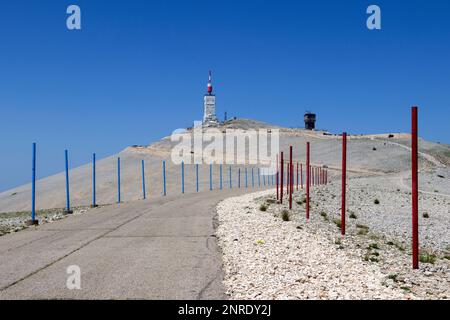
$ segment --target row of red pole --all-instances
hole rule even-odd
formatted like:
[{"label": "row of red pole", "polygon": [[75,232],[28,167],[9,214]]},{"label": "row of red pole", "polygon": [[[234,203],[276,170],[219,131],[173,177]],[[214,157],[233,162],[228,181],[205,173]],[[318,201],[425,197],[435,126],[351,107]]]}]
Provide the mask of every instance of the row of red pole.
[{"label": "row of red pole", "polygon": [[[289,201],[289,208],[292,209],[292,196],[294,189],[294,181],[296,181],[296,190],[299,190],[299,184],[301,189],[304,189],[303,171],[303,163],[296,162],[296,179],[294,176],[293,147],[290,145],[289,156],[289,161],[284,161],[284,152],[280,152],[280,158],[277,154],[276,188],[277,200],[283,203],[284,194],[285,190]],[[307,150],[306,165],[305,169],[306,177],[306,194],[307,216],[309,220],[309,190],[311,186],[321,185],[325,185],[329,183],[328,174],[328,170],[321,167],[313,166],[310,163],[310,144],[308,141],[306,145]],[[286,186],[284,185],[286,180]]]},{"label": "row of red pole", "polygon": [[[418,107],[412,107],[412,119],[411,142],[412,155],[411,159],[412,163],[412,261],[413,269],[419,269],[419,247],[418,224],[418,123]],[[283,196],[285,171],[285,164],[286,164],[286,191],[289,199],[289,208],[292,209],[292,195],[294,187],[294,166],[292,157],[293,147],[289,147],[289,161],[285,163],[284,159],[284,153],[280,152],[280,157],[277,156],[277,169],[276,176],[277,198],[283,204]],[[310,213],[310,187],[316,185],[328,185],[328,170],[319,167],[311,166],[310,159],[310,142],[306,142],[306,166],[305,170],[306,174],[306,217],[309,221]],[[346,191],[347,169],[347,132],[342,133],[342,170],[341,217],[341,233],[344,237],[346,230]],[[303,190],[303,164],[297,162],[297,184],[296,188],[298,191],[299,185],[299,165],[300,167],[300,185]]]}]

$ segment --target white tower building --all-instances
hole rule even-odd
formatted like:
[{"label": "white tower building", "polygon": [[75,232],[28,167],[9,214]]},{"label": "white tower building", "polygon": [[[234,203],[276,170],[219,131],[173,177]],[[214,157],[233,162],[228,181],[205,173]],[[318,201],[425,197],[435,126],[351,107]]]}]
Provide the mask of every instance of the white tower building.
[{"label": "white tower building", "polygon": [[204,107],[203,126],[207,127],[216,126],[220,123],[219,122],[216,116],[216,112],[215,95],[211,93],[213,90],[211,76],[211,70],[209,73],[208,87],[207,92],[204,97]]}]

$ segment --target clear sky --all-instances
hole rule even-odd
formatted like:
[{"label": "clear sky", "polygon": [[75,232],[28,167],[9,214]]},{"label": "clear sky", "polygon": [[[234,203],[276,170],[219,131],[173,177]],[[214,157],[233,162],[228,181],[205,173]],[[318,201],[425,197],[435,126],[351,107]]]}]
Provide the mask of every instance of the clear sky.
[{"label": "clear sky", "polygon": [[[138,1],[70,0],[5,0],[0,3],[0,191],[30,181],[31,143],[38,142],[38,178],[64,170],[64,149],[69,148],[73,167],[89,162],[92,152],[96,152],[99,158],[113,154],[132,144],[147,144],[171,133],[173,129],[190,126],[194,120],[200,120],[208,70],[212,68],[218,115],[221,119],[225,110],[231,116],[252,118],[286,126],[301,126],[304,110],[312,110],[318,114],[318,127],[334,132],[369,133],[409,131],[410,106],[419,104],[421,137],[450,144],[449,120],[450,116],[450,0],[403,0],[387,1],[341,0],[288,1],[276,0],[179,1],[146,0]],[[69,31],[66,27],[66,8],[72,4],[80,5],[82,12],[82,31]],[[382,31],[369,31],[366,26],[366,8],[372,4],[380,5],[382,12]]]}]

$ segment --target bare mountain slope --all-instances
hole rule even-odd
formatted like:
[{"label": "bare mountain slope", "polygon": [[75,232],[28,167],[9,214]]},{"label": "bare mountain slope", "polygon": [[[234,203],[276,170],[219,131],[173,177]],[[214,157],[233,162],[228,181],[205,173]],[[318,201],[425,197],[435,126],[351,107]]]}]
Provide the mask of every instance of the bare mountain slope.
[{"label": "bare mountain slope", "polygon": [[[117,157],[121,156],[121,193],[123,201],[130,201],[142,198],[140,161],[145,159],[146,169],[146,178],[148,197],[159,197],[162,193],[162,161],[167,159],[167,193],[181,193],[181,167],[170,162],[170,152],[174,143],[167,137],[148,146],[132,146],[116,155],[97,161],[97,202],[102,205],[117,202]],[[371,174],[398,174],[405,172],[406,179],[409,170],[410,152],[407,139],[408,135],[395,133],[394,137],[388,138],[388,134],[372,136],[350,135],[348,145],[349,170],[356,173]],[[319,165],[325,165],[336,170],[334,174],[338,176],[341,159],[341,144],[339,136],[320,131],[314,132],[301,129],[291,129],[274,126],[254,120],[241,119],[229,121],[219,129],[223,130],[229,128],[248,130],[253,129],[280,129],[280,148],[287,153],[289,145],[294,146],[294,159],[304,162],[306,141],[311,141],[312,163]],[[449,180],[450,146],[420,140],[421,155],[420,162],[421,169],[435,175],[434,170],[440,169],[440,175],[446,177],[439,182],[446,186]],[[37,182],[37,207],[41,209],[48,208],[61,208],[65,206],[65,177],[63,172],[53,176],[42,179]],[[92,169],[90,163],[70,171],[71,206],[82,206],[92,204]],[[30,210],[31,185],[27,184],[0,194],[0,212],[10,212]],[[186,193],[195,192],[195,165],[186,165],[185,169]],[[209,165],[201,165],[199,169],[200,191],[209,190]],[[213,165],[213,188],[219,187],[219,165]],[[237,186],[237,175],[238,165],[234,165],[232,174],[233,186]],[[223,177],[223,186],[228,186],[228,168],[224,168]],[[244,170],[241,177],[243,184]]]}]

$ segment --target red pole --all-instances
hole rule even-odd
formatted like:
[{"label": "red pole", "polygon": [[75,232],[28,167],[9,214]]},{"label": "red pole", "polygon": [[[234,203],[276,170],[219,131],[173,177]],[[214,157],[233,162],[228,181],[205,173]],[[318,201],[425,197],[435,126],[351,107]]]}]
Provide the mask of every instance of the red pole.
[{"label": "red pole", "polygon": [[343,132],[342,147],[342,193],[341,214],[341,234],[345,236],[345,224],[346,202],[346,170],[347,154],[347,133]]},{"label": "red pole", "polygon": [[288,194],[290,193],[290,189],[291,181],[290,182],[291,174],[290,175],[291,171],[291,170],[289,162],[286,163],[287,171],[287,176],[288,174],[287,179],[288,183],[287,186],[287,190]]},{"label": "red pole", "polygon": [[296,189],[298,192],[299,186],[299,164],[297,161],[296,170]]},{"label": "red pole", "polygon": [[310,142],[307,142],[306,159],[306,217],[309,221],[310,211],[310,172],[311,174],[310,165]]},{"label": "red pole", "polygon": [[280,182],[280,199],[281,205],[283,202],[283,191],[284,169],[283,152],[281,152],[280,167],[281,167]]},{"label": "red pole", "polygon": [[289,170],[287,163],[285,164],[286,180],[286,187],[285,191],[287,195],[288,193],[289,177],[289,175],[288,168]]},{"label": "red pole", "polygon": [[278,201],[279,199],[279,175],[278,158],[278,153],[276,156],[276,195]]},{"label": "red pole", "polygon": [[412,143],[411,141],[412,149],[412,241],[413,269],[419,269],[419,245],[418,222],[418,204],[419,206],[418,197],[418,132],[418,109],[415,105],[412,109],[412,131],[411,135]]},{"label": "red pole", "polygon": [[[294,165],[295,164],[291,163],[291,187],[290,185],[291,193],[291,198],[294,190]],[[292,199],[291,200],[292,202]]]},{"label": "red pole", "polygon": [[[309,169],[310,173],[309,171],[309,177],[311,178],[312,177],[311,166]],[[312,186],[311,183],[311,179],[309,182],[309,186],[311,187]]]},{"label": "red pole", "polygon": [[[311,167],[309,168],[310,172],[310,178],[312,178],[312,171]],[[310,182],[310,186],[312,186],[312,181],[310,180],[309,184]]]},{"label": "red pole", "polygon": [[290,179],[290,175],[289,170],[290,172],[289,164],[290,163],[286,162],[286,194],[290,193],[289,192]]},{"label": "red pole", "polygon": [[290,184],[289,191],[289,208],[292,209],[292,200],[293,178],[293,173],[292,155],[293,148],[294,147],[290,146],[290,171],[289,169],[290,175],[290,181],[289,186]]},{"label": "red pole", "polygon": [[287,162],[286,164],[286,193],[288,196],[289,192],[289,167]]},{"label": "red pole", "polygon": [[292,167],[290,163],[288,163],[289,169],[289,191],[291,194],[292,187],[291,189],[292,185]]},{"label": "red pole", "polygon": [[302,166],[303,167],[302,163],[300,163],[300,177],[301,189],[303,189],[303,170]]},{"label": "red pole", "polygon": [[295,180],[294,175],[295,170],[294,169],[294,163],[292,163],[291,166],[292,177],[291,182],[291,193],[294,193],[294,184]]}]

